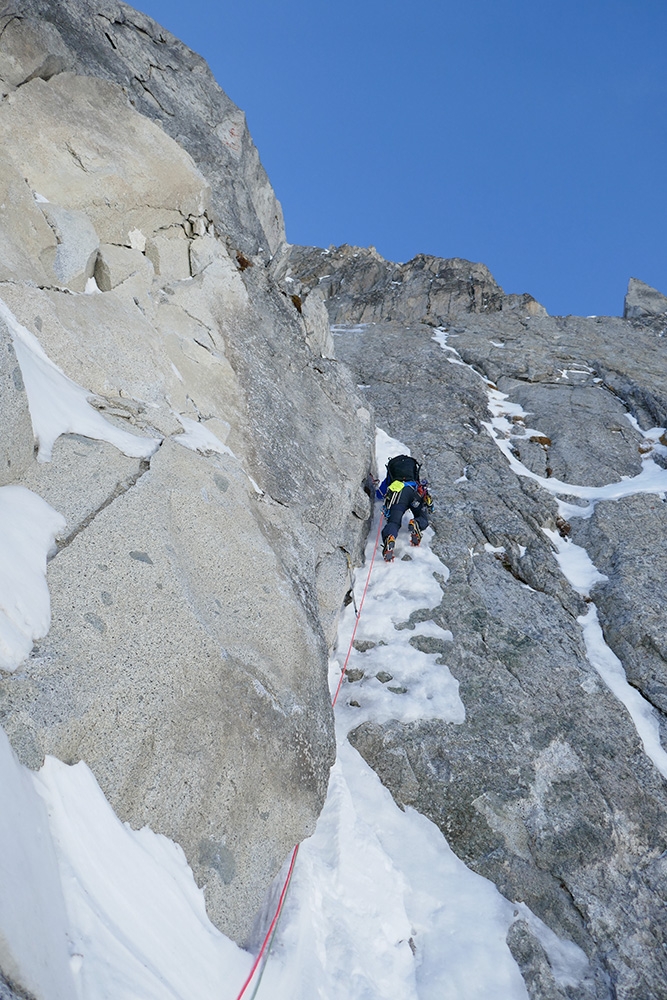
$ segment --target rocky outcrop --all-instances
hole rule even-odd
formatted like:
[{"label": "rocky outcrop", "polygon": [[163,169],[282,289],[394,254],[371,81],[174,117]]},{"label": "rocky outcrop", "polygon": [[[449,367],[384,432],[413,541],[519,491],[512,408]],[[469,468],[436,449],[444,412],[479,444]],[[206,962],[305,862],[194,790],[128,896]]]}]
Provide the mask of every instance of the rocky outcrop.
[{"label": "rocky outcrop", "polygon": [[[150,18],[117,0],[100,0],[92,5],[83,0],[9,0],[0,14],[0,58],[3,66],[1,77],[6,91],[38,78],[49,80],[56,74],[68,70],[119,84],[128,100],[143,115],[157,122],[193,159],[211,186],[211,219],[232,249],[251,255],[263,251],[268,258],[285,240],[282,212],[247,129],[244,115],[218,86],[205,61]],[[93,163],[81,163],[81,171],[92,170]],[[154,178],[153,193],[159,194],[158,178]]]},{"label": "rocky outcrop", "polygon": [[[360,559],[370,502],[363,489],[371,456],[371,417],[345,369],[334,360],[323,303],[301,309],[274,284],[263,261],[282,236],[279,210],[242,121],[201,60],[148,19],[119,3],[26,2],[4,13],[0,49],[3,208],[0,217],[0,413],[3,429],[0,484],[20,484],[39,494],[67,518],[48,568],[52,627],[25,662],[0,680],[1,721],[22,762],[36,769],[48,752],[67,762],[86,760],[121,819],[168,835],[183,845],[216,924],[238,940],[244,938],[267,887],[294,843],[310,833],[322,805],[335,746],[326,674],[327,654],[348,582],[347,556]],[[83,429],[67,408],[71,392],[87,411]],[[33,385],[17,361],[19,344]]]},{"label": "rocky outcrop", "polygon": [[650,317],[665,317],[667,313],[667,297],[647,284],[635,278],[630,278],[628,288],[624,302],[624,319],[644,319]]},{"label": "rocky outcrop", "polygon": [[410,323],[423,322],[438,325],[457,312],[485,314],[503,310],[519,312],[523,315],[546,315],[544,308],[529,295],[506,295],[483,264],[475,264],[458,258],[447,260],[420,254],[407,264],[394,264],[383,259],[373,247],[366,249],[344,245],[326,249],[291,246],[273,263],[274,272],[278,281],[298,295],[306,295],[316,288],[325,300],[331,323],[372,322],[387,320]]},{"label": "rocky outcrop", "polygon": [[[420,614],[453,633],[454,645],[441,655],[460,685],[467,720],[461,726],[432,721],[360,725],[349,737],[401,804],[414,806],[438,824],[459,856],[494,882],[509,899],[524,901],[556,933],[579,944],[590,958],[590,974],[579,986],[557,987],[539,944],[526,924],[513,928],[510,943],[533,998],[643,998],[662,995],[666,975],[664,910],[667,803],[665,779],[646,756],[630,718],[589,663],[578,620],[588,607],[562,576],[543,526],[585,545],[599,572],[608,576],[593,589],[607,641],[623,661],[631,683],[664,715],[664,639],[660,613],[667,596],[659,566],[666,536],[661,498],[655,495],[597,502],[591,517],[564,519],[551,494],[527,476],[517,476],[490,435],[490,385],[505,393],[518,414],[512,455],[536,475],[578,485],[601,485],[639,474],[646,455],[662,462],[662,445],[640,431],[666,421],[667,390],[659,330],[653,325],[614,319],[548,318],[517,307],[472,311],[466,296],[453,294],[447,312],[416,299],[414,320],[397,319],[396,265],[377,262],[371,287],[381,290],[367,313],[360,307],[372,252],[342,248],[338,251],[293,250],[290,255],[293,280],[326,287],[340,260],[345,278],[326,301],[335,322],[336,353],[350,364],[381,425],[422,459],[437,502],[432,547],[451,570],[438,609]],[[422,261],[402,265],[402,284],[409,287],[422,279]],[[440,275],[466,272],[463,262],[442,261],[432,266]],[[363,680],[355,686],[355,699],[363,704]],[[358,279],[350,261],[362,259]]]},{"label": "rocky outcrop", "polygon": [[[38,768],[46,754],[88,763],[121,819],[165,833],[183,846],[216,924],[239,941],[245,937],[264,892],[293,844],[311,832],[323,800],[334,745],[325,663],[347,582],[348,556],[359,561],[371,504],[363,488],[370,461],[373,415],[422,460],[439,504],[432,547],[450,569],[439,607],[416,615],[452,632],[453,644],[414,636],[451,667],[467,711],[465,722],[364,723],[350,737],[401,805],[412,805],[438,824],[459,856],[589,955],[590,970],[576,985],[557,980],[530,922],[516,921],[508,938],[534,1000],[643,1000],[664,993],[667,799],[663,775],[646,754],[630,716],[593,669],[580,625],[591,597],[561,574],[553,546],[573,537],[598,565],[593,597],[607,641],[666,729],[665,583],[655,564],[665,546],[664,502],[658,493],[587,504],[579,488],[617,483],[667,459],[667,379],[661,352],[666,298],[632,279],[624,318],[551,318],[530,295],[507,295],[482,264],[420,256],[403,265],[384,261],[373,249],[285,247],[281,213],[239,111],[218,88],[202,60],[149,19],[115,0],[14,0],[0,15],[0,485],[33,490],[66,518],[48,566],[52,619],[27,658],[0,679],[0,720],[23,764]],[[0,994],[33,991],[19,947],[5,932],[14,917],[0,912]],[[550,479],[570,486],[560,507],[547,488]],[[364,699],[364,674],[355,680],[355,699]]]}]

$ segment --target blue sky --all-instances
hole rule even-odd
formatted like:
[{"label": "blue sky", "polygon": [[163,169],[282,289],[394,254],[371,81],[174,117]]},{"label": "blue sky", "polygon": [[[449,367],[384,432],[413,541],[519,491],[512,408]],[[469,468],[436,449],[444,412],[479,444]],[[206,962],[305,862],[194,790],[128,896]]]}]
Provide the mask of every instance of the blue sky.
[{"label": "blue sky", "polygon": [[374,245],[387,258],[403,262],[420,252],[485,262],[506,292],[530,292],[553,314],[620,314],[629,276],[637,277],[667,293],[667,2],[661,0],[353,0],[326,3],[321,0],[188,0],[140,0],[136,4],[206,58],[223,90],[245,111],[253,138],[284,210],[290,243]]}]

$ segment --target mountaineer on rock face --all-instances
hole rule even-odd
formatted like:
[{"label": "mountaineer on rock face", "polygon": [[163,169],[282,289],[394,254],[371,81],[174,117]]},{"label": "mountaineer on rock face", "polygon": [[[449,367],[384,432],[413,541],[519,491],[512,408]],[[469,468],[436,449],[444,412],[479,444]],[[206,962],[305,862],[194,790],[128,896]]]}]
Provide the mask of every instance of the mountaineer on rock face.
[{"label": "mountaineer on rock face", "polygon": [[396,538],[399,532],[404,514],[409,510],[412,516],[409,522],[411,545],[416,546],[420,544],[423,532],[429,524],[428,515],[432,510],[433,502],[429,492],[427,481],[419,479],[421,465],[413,458],[406,455],[392,457],[387,464],[387,475],[376,491],[377,498],[384,501],[382,511],[386,521],[382,530],[383,546],[382,553],[385,561],[390,562],[394,560],[394,550]]}]

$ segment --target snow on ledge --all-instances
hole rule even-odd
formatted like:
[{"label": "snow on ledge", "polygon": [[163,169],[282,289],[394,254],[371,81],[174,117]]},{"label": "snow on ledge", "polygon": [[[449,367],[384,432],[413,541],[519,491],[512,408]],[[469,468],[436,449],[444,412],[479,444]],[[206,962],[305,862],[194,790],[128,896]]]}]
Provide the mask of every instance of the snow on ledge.
[{"label": "snow on ledge", "polygon": [[51,461],[53,445],[61,434],[74,433],[112,444],[130,458],[148,458],[155,453],[160,443],[158,439],[136,436],[111,424],[88,403],[90,393],[72,380],[48,358],[35,336],[20,324],[4,301],[0,298],[0,319],[4,320],[10,331],[26,388],[34,434],[38,444],[38,460],[44,462]]},{"label": "snow on ledge", "polygon": [[175,414],[183,429],[183,433],[174,435],[173,440],[179,444],[191,450],[205,454],[210,452],[235,457],[234,453],[228,446],[221,442],[215,434],[202,423],[177,413]]},{"label": "snow on ledge", "polygon": [[660,743],[660,728],[656,712],[652,705],[646,701],[639,691],[629,684],[623,665],[605,641],[599,621],[595,604],[590,604],[587,614],[576,618],[581,626],[588,659],[616,698],[625,706],[631,718],[646,754],[663,776],[667,779],[667,753]]}]

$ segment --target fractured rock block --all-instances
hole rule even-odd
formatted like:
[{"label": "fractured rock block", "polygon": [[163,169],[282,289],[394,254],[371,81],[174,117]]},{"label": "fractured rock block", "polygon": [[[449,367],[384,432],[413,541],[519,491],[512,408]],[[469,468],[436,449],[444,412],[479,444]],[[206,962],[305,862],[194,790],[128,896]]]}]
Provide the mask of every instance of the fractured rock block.
[{"label": "fractured rock block", "polygon": [[[160,227],[204,214],[210,197],[210,188],[189,155],[152,122],[132,109],[120,87],[109,82],[65,73],[47,82],[36,78],[13,93],[0,105],[0,146],[23,173],[31,187],[53,203],[74,210],[85,211],[104,243],[129,243],[128,231],[138,226],[133,213],[169,211],[169,222],[160,221]],[[146,230],[139,226],[147,237],[158,228]]]},{"label": "fractured rock block", "polygon": [[324,299],[319,289],[314,289],[305,299],[302,304],[302,314],[305,322],[307,333],[306,340],[313,351],[320,356],[333,359],[335,356],[334,343]]},{"label": "fractured rock block", "polygon": [[146,256],[152,264],[157,275],[164,279],[172,281],[182,280],[191,277],[190,266],[189,241],[180,227],[165,233],[160,233],[146,241]]},{"label": "fractured rock block", "polygon": [[145,279],[148,288],[152,282],[153,270],[150,262],[144,254],[135,249],[108,244],[103,244],[100,249],[95,268],[95,278],[99,289],[103,292],[109,291],[121,284],[134,275],[141,274]]},{"label": "fractured rock block", "polygon": [[[199,238],[196,238],[191,241],[189,250],[190,256],[190,269],[193,276],[197,275],[207,268],[220,253],[220,248],[224,249],[223,245],[211,234],[207,234]],[[227,256],[226,251],[223,255]]]},{"label": "fractured rock block", "polygon": [[73,57],[55,26],[47,21],[18,15],[6,14],[0,18],[0,79],[13,88],[18,87],[26,82],[36,78],[47,80],[55,75],[73,67]]},{"label": "fractured rock block", "polygon": [[4,149],[0,152],[0,281],[25,281],[39,285],[49,284],[49,279],[40,260],[41,255],[48,250],[55,252],[57,242],[55,235],[35,201],[34,197],[20,170],[14,165]]},{"label": "fractured rock block", "polygon": [[77,292],[84,291],[87,280],[93,276],[99,245],[99,241],[96,231],[85,213],[46,203],[40,206],[57,239],[56,247],[50,247],[43,251],[40,258],[47,271],[52,273],[57,283]]}]

